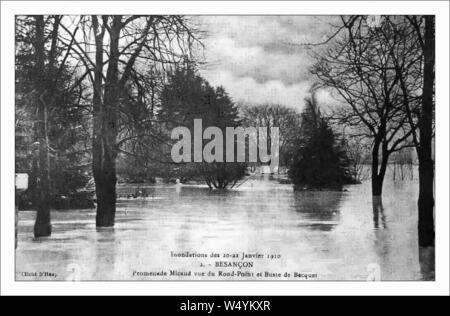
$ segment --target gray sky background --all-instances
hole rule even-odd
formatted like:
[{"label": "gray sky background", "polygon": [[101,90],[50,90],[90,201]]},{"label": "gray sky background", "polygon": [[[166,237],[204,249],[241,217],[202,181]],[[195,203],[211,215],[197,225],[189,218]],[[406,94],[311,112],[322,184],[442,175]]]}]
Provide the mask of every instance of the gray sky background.
[{"label": "gray sky background", "polygon": [[[333,31],[330,25],[331,17],[322,16],[199,16],[200,27],[207,32],[205,40],[205,51],[206,65],[200,72],[213,86],[222,85],[235,102],[260,103],[278,103],[299,109],[303,108],[304,100],[314,80],[308,72],[312,62],[305,48],[297,44],[306,43],[315,43],[323,41]],[[319,101],[327,102],[329,98],[326,92],[318,93]]]}]

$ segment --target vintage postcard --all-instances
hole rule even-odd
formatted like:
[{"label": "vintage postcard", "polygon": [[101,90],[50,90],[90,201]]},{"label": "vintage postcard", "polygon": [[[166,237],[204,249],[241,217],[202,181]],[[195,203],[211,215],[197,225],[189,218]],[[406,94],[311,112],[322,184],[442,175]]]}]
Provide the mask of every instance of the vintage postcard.
[{"label": "vintage postcard", "polygon": [[[237,12],[233,14],[217,12],[152,12],[148,3],[134,13],[97,9],[110,4],[101,1],[91,11],[88,4],[82,14],[63,10],[13,11],[14,53],[14,107],[14,210],[14,283],[79,281],[222,281],[289,282],[348,281],[436,281],[436,220],[438,213],[436,171],[436,139],[441,136],[436,117],[441,105],[434,93],[439,82],[436,78],[440,26],[434,13],[417,10],[413,12],[346,12],[286,13]],[[117,1],[115,8],[128,5]]]}]

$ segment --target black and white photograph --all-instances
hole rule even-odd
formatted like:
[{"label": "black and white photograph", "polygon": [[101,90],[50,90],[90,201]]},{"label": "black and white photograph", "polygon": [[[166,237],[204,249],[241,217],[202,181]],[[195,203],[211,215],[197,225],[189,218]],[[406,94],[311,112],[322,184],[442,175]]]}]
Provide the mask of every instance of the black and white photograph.
[{"label": "black and white photograph", "polygon": [[[257,6],[277,8],[276,2],[249,1],[241,13],[239,1],[230,1],[221,13],[211,0],[204,11],[168,2],[152,12],[152,1],[137,1],[134,9],[124,1],[99,1],[71,11],[61,3],[55,8],[27,8],[26,3],[2,1],[2,11],[9,6],[8,22],[2,21],[2,271],[5,267],[3,251],[8,248],[9,282],[16,284],[58,284],[72,282],[134,282],[151,287],[153,282],[207,284],[211,281],[276,285],[351,281],[360,284],[418,281],[422,284],[438,284],[441,269],[448,271],[448,140],[448,2],[438,0],[434,11],[418,0],[414,10],[369,10],[359,1],[356,9],[319,10],[302,13],[311,3],[299,1],[282,2],[289,10],[258,11]],[[8,227],[8,243],[4,243],[4,226]],[[4,185],[4,168],[11,177]],[[81,4],[67,1],[73,8]],[[408,6],[407,0],[395,8]]]}]

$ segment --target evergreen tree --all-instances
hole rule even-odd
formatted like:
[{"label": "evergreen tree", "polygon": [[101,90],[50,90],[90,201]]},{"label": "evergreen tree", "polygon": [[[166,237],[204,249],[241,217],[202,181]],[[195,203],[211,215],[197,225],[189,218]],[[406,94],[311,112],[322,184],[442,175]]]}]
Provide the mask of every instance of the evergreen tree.
[{"label": "evergreen tree", "polygon": [[[221,129],[225,141],[226,127],[235,127],[241,124],[238,114],[237,108],[227,94],[223,87],[213,87],[191,67],[188,66],[184,68],[175,70],[172,74],[169,75],[168,82],[162,92],[161,101],[161,110],[159,114],[159,120],[167,122],[168,131],[177,126],[184,126],[190,129],[192,136],[193,134],[194,119],[202,119],[202,126],[203,130],[210,126],[214,126]],[[229,162],[225,162],[225,149],[223,155],[223,162],[199,163],[191,163],[183,164],[177,167],[178,172],[177,176],[182,179],[199,177],[205,179],[204,180],[210,188],[220,189],[224,189],[235,184],[246,172],[246,163]],[[203,145],[209,142],[209,140],[204,140]],[[194,151],[192,147],[192,156]]]},{"label": "evergreen tree", "polygon": [[289,169],[289,176],[295,185],[295,189],[341,189],[343,184],[352,182],[349,170],[349,161],[343,148],[342,143],[338,141],[335,134],[325,118],[321,114],[316,104],[313,99],[308,99],[305,110],[302,113],[300,136],[298,147],[292,163]]},{"label": "evergreen tree", "polygon": [[[61,17],[53,16],[43,20],[42,16],[33,17],[17,16],[16,21],[16,44],[19,49],[16,51],[15,86],[16,134],[16,157],[15,166],[16,172],[29,173],[29,188],[17,200],[19,208],[35,208],[43,215],[44,220],[37,222],[36,236],[50,235],[50,208],[76,208],[93,207],[92,193],[83,190],[89,179],[88,169],[89,155],[88,145],[90,141],[89,132],[89,106],[85,101],[86,90],[81,81],[65,58],[66,54],[58,44],[57,31]],[[42,129],[41,122],[45,123]]]}]

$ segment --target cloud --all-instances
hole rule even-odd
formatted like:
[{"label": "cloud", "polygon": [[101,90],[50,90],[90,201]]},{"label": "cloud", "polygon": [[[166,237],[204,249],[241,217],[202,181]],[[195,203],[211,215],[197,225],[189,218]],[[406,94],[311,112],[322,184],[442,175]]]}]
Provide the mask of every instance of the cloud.
[{"label": "cloud", "polygon": [[231,72],[238,77],[253,77],[256,81],[261,83],[272,80],[279,80],[287,84],[291,84],[303,80],[307,80],[309,76],[308,72],[311,61],[307,56],[302,56],[299,54],[295,54],[270,51],[265,50],[262,46],[238,46],[237,42],[230,38],[217,38],[208,41],[207,51],[207,59],[210,63],[210,69],[225,69]]},{"label": "cloud", "polygon": [[231,72],[225,71],[215,72],[206,75],[211,83],[216,86],[221,85],[225,87],[227,92],[235,102],[254,104],[281,104],[295,108],[299,110],[303,107],[305,97],[309,96],[310,83],[305,81],[288,85],[279,80],[275,80],[265,81],[264,83],[258,82],[253,77],[235,77]]},{"label": "cloud", "polygon": [[204,16],[199,18],[201,23],[208,33],[205,42],[206,67],[200,71],[213,85],[222,85],[235,101],[255,103],[279,103],[300,109],[314,80],[309,73],[309,68],[313,61],[304,46],[298,44],[317,42],[321,41],[330,28],[323,17],[301,16]]}]

